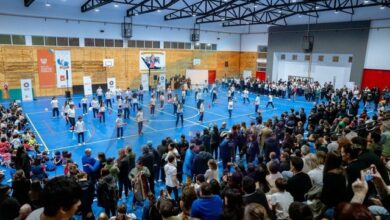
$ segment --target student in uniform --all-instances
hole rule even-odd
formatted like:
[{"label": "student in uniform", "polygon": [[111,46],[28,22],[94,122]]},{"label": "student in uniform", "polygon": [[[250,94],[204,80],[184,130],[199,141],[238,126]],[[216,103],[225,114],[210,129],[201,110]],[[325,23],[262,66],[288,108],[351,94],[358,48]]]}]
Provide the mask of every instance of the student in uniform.
[{"label": "student in uniform", "polygon": [[228,106],[229,118],[231,118],[232,114],[233,107],[234,103],[233,105],[233,100],[231,97],[228,102]]},{"label": "student in uniform", "polygon": [[70,105],[70,107],[68,111],[68,116],[71,127],[70,130],[73,131],[74,131],[75,121],[76,112],[75,109],[74,105]]},{"label": "student in uniform", "polygon": [[97,96],[99,101],[102,100],[103,92],[102,87],[101,89],[100,85],[96,91]]},{"label": "student in uniform", "polygon": [[115,122],[116,123],[117,133],[117,139],[123,138],[123,126],[126,124],[123,122],[122,115],[120,114],[118,114],[118,116]]},{"label": "student in uniform", "polygon": [[173,95],[172,105],[173,103],[173,114],[175,115],[177,111],[178,99],[179,99],[177,93],[174,97]]},{"label": "student in uniform", "polygon": [[155,113],[156,102],[156,99],[154,95],[152,95],[150,101],[150,113],[153,117]]},{"label": "student in uniform", "polygon": [[213,88],[212,93],[212,104],[215,104],[217,97],[217,92],[216,88]]},{"label": "student in uniform", "polygon": [[266,107],[267,109],[269,104],[270,105],[271,105],[273,109],[274,107],[273,102],[273,98],[271,92],[268,96],[268,101]]},{"label": "student in uniform", "polygon": [[52,116],[53,118],[57,117],[58,119],[59,115],[59,111],[58,106],[59,106],[57,98],[54,96],[52,99],[51,103],[52,111]]},{"label": "student in uniform", "polygon": [[67,126],[69,122],[68,113],[70,108],[68,100],[65,101],[62,111],[63,110],[64,119],[66,120],[66,124]]},{"label": "student in uniform", "polygon": [[255,106],[255,113],[257,113],[260,105],[260,96],[257,94],[254,102]]},{"label": "student in uniform", "polygon": [[202,123],[203,121],[205,108],[204,105],[204,101],[202,100],[199,107],[199,115],[200,113],[199,122]]},{"label": "student in uniform", "polygon": [[99,118],[99,122],[102,123],[102,120],[104,124],[105,122],[105,116],[106,108],[103,101],[100,101],[99,109],[99,113],[100,117]]},{"label": "student in uniform", "polygon": [[164,103],[165,99],[164,92],[160,92],[160,97],[159,95],[160,103],[160,109],[163,109],[164,107]]},{"label": "student in uniform", "polygon": [[179,102],[178,104],[177,111],[176,117],[177,115],[176,124],[176,128],[177,126],[179,121],[179,117],[181,120],[181,124],[183,128],[183,120],[184,122],[183,116],[184,118],[183,113],[183,107],[182,103]]},{"label": "student in uniform", "polygon": [[78,119],[78,121],[76,122],[74,131],[77,133],[78,139],[78,143],[80,146],[82,142],[85,146],[84,132],[86,131],[85,124],[83,121],[82,116],[79,116]]},{"label": "student in uniform", "polygon": [[87,114],[88,110],[87,104],[88,100],[85,95],[84,97],[83,95],[83,97],[80,102],[81,102],[82,107],[83,111],[83,115],[86,115]]},{"label": "student in uniform", "polygon": [[123,101],[121,96],[117,101],[117,107],[118,109],[117,110],[118,114],[122,114],[123,110]]},{"label": "student in uniform", "polygon": [[185,104],[186,96],[186,90],[184,89],[182,89],[181,103],[184,104]]},{"label": "student in uniform", "polygon": [[245,105],[246,101],[249,103],[250,103],[249,98],[249,92],[247,88],[245,88],[243,92],[243,101]]},{"label": "student in uniform", "polygon": [[144,120],[142,108],[139,108],[137,113],[135,119],[138,124],[138,134],[141,135],[144,133],[142,131],[143,127],[143,122]]},{"label": "student in uniform", "polygon": [[111,97],[112,99],[112,93],[109,88],[108,90],[107,88],[107,92],[105,93],[106,105],[107,107],[112,108]]},{"label": "student in uniform", "polygon": [[137,112],[135,111],[138,110],[139,107],[137,95],[134,93],[132,96],[132,101],[133,113]]},{"label": "student in uniform", "polygon": [[130,111],[130,101],[128,97],[126,96],[124,101],[123,103],[124,115],[124,119],[129,119]]},{"label": "student in uniform", "polygon": [[93,97],[93,99],[91,101],[91,105],[93,112],[93,117],[96,118],[98,112],[99,106],[99,104],[98,99],[97,101],[95,97]]}]

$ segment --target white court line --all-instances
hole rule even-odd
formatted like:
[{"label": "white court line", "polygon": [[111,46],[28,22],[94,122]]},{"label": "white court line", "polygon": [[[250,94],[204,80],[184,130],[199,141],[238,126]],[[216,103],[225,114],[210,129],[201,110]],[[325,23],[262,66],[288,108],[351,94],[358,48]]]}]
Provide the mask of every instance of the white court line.
[{"label": "white court line", "polygon": [[[157,131],[157,129],[155,129],[149,126],[144,123],[143,126],[145,126],[145,127],[155,131]],[[129,117],[130,119],[131,120],[135,122],[137,121],[132,117]],[[118,113],[117,111],[112,108],[110,108],[112,112],[113,111],[115,112]]]},{"label": "white court line", "polygon": [[[205,114],[206,112],[220,117],[226,117],[224,115],[218,114],[210,111],[206,111],[206,106],[205,109]],[[187,105],[184,105],[184,106],[189,108],[192,109],[197,110],[199,115],[199,111],[197,108]]]},{"label": "white court line", "polygon": [[33,122],[30,118],[26,112],[26,116],[29,121],[31,124],[31,125],[36,132],[39,138],[40,138],[45,149],[45,151],[49,151],[49,150],[45,142],[41,136],[39,132],[36,128]]}]

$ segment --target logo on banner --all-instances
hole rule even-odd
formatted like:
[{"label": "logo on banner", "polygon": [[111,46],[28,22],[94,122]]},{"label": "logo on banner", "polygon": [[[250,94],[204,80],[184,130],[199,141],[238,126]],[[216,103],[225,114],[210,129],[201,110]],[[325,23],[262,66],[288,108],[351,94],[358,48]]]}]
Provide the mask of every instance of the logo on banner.
[{"label": "logo on banner", "polygon": [[164,81],[165,80],[165,76],[161,75],[163,76],[160,76],[160,81]]},{"label": "logo on banner", "polygon": [[113,85],[115,83],[113,81],[109,81],[109,85]]},{"label": "logo on banner", "polygon": [[28,88],[30,86],[28,82],[25,82],[24,85],[24,87]]},{"label": "logo on banner", "polygon": [[64,60],[65,59],[57,59],[57,64],[58,64],[60,69],[64,69],[65,70],[69,69],[69,62]]},{"label": "logo on banner", "polygon": [[40,61],[42,65],[46,65],[47,63],[47,58],[41,58]]}]

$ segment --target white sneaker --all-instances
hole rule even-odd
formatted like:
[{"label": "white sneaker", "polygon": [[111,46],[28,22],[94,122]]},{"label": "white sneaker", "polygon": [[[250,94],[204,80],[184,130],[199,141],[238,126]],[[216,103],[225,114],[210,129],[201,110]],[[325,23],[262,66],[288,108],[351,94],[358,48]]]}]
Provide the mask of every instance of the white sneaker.
[{"label": "white sneaker", "polygon": [[84,145],[87,143],[83,142],[83,146]]},{"label": "white sneaker", "polygon": [[119,140],[120,138],[121,137],[116,138]]},{"label": "white sneaker", "polygon": [[78,146],[81,146],[83,144],[79,143],[78,142]]}]

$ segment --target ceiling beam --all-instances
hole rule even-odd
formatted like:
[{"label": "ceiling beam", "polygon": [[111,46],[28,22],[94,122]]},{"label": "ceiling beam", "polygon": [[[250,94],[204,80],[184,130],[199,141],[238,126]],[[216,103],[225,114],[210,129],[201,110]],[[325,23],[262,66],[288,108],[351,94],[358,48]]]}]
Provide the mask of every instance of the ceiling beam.
[{"label": "ceiling beam", "polygon": [[132,6],[137,5],[132,2],[135,0],[87,0],[81,7],[81,12],[86,12],[103,6],[108,4],[113,3],[124,4]]},{"label": "ceiling beam", "polygon": [[24,5],[25,7],[29,7],[35,0],[24,0]]},{"label": "ceiling beam", "polygon": [[127,11],[127,16],[134,16],[142,14],[145,14],[159,10],[167,9],[171,6],[181,0],[144,0],[136,4],[129,9]]}]

